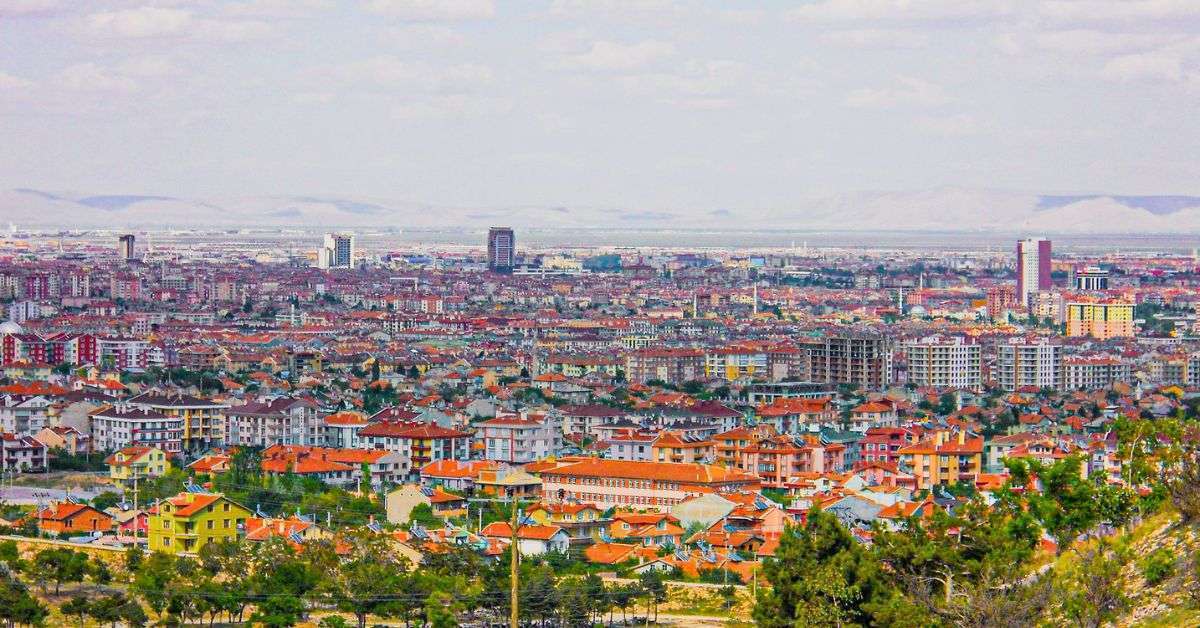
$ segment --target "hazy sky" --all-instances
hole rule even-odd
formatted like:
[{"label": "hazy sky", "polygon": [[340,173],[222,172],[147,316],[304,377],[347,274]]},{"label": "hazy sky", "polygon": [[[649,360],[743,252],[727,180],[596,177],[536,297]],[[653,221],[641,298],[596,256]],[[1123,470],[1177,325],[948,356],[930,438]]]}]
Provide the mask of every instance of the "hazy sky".
[{"label": "hazy sky", "polygon": [[0,187],[197,196],[332,193],[466,205],[566,204],[749,208],[784,205],[800,195],[958,185],[1033,191],[1200,194],[1200,0],[819,0],[807,2],[384,0],[0,0]]}]

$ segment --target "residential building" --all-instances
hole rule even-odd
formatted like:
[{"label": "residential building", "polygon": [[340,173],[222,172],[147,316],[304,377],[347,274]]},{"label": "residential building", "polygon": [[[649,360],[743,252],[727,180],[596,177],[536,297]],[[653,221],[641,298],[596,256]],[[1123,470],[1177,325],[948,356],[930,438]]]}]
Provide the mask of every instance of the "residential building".
[{"label": "residential building", "polygon": [[122,234],[118,240],[118,258],[124,261],[133,261],[137,259],[136,255],[135,238],[134,234]]},{"label": "residential building", "polygon": [[965,431],[952,432],[940,430],[916,443],[899,449],[901,465],[911,471],[915,478],[917,490],[931,489],[935,486],[953,485],[962,482],[974,483],[982,471],[984,441],[982,437],[969,436]]},{"label": "residential building", "polygon": [[231,407],[227,404],[179,393],[167,394],[151,391],[128,399],[128,404],[134,407],[155,411],[170,417],[177,417],[183,419],[182,446],[184,451],[195,453],[203,452],[215,447],[224,447],[227,443],[227,422],[226,411]]},{"label": "residential building", "polygon": [[564,461],[558,466],[541,471],[544,494],[568,497],[606,509],[613,506],[658,510],[666,509],[692,496],[709,492],[756,490],[762,485],[757,476],[718,466],[701,464],[621,461],[589,458],[580,460]]},{"label": "residential building", "polygon": [[1093,390],[1106,388],[1117,382],[1131,383],[1133,379],[1132,363],[1120,358],[1104,356],[1065,356],[1062,361],[1063,378],[1065,390]]},{"label": "residential building", "polygon": [[89,413],[91,420],[94,448],[99,451],[115,451],[134,446],[157,448],[170,456],[179,456],[183,451],[184,418],[171,416],[143,407],[135,407],[123,402],[119,402],[114,405],[103,406]]},{"label": "residential building", "polygon": [[892,382],[893,340],[880,334],[851,332],[832,334],[819,338],[805,338],[797,344],[808,353],[808,370],[812,381],[860,386],[876,390],[888,387]]},{"label": "residential building", "polygon": [[1104,300],[1073,300],[1066,305],[1066,336],[1071,337],[1091,337],[1098,340],[1106,340],[1119,337],[1131,337],[1135,335],[1134,319],[1135,305],[1130,301],[1114,299]]},{"label": "residential building", "polygon": [[153,551],[162,551],[170,554],[195,556],[207,544],[226,540],[235,541],[251,515],[251,511],[218,493],[186,492],[158,502],[148,520],[148,550]]},{"label": "residential building", "polygon": [[414,472],[432,462],[443,460],[467,460],[470,456],[471,435],[467,432],[446,428],[430,423],[406,421],[380,421],[367,425],[359,430],[358,437],[362,447],[395,452],[410,461],[410,469]]},{"label": "residential building", "polygon": [[316,402],[310,400],[278,397],[257,401],[251,401],[243,405],[230,408],[227,412],[229,431],[228,445],[241,446],[265,447],[275,444],[302,445],[325,445],[325,433]]},{"label": "residential building", "polygon": [[705,374],[706,357],[704,351],[693,349],[642,349],[627,353],[625,370],[628,381],[636,383],[644,383],[655,380],[674,385],[680,385],[686,382],[701,379]]},{"label": "residential building", "polygon": [[938,336],[932,336],[904,343],[904,350],[907,361],[908,383],[919,387],[952,388],[979,390],[982,386],[982,350],[978,343],[961,336],[946,337]]},{"label": "residential building", "polygon": [[89,505],[68,501],[51,504],[47,507],[36,512],[37,524],[40,531],[55,536],[83,535],[106,532],[112,529],[114,521],[112,516]]},{"label": "residential building", "polygon": [[1101,292],[1109,289],[1109,270],[1096,266],[1088,266],[1075,271],[1074,283],[1073,287],[1077,290],[1087,292]]},{"label": "residential building", "polygon": [[134,488],[135,482],[163,476],[171,467],[168,453],[156,447],[136,446],[130,446],[118,450],[105,459],[105,463],[109,465],[110,472],[109,477],[113,484],[121,488]]},{"label": "residential building", "polygon": [[318,267],[322,269],[349,269],[354,267],[355,247],[355,235],[348,233],[326,233],[324,238],[322,246],[317,252]]},{"label": "residential building", "polygon": [[519,416],[515,415],[497,417],[477,424],[477,434],[484,446],[484,455],[486,459],[512,464],[523,464],[555,455],[563,448],[563,435],[560,422],[552,414]]},{"label": "residential building", "polygon": [[731,382],[745,378],[750,380],[767,378],[769,374],[768,367],[768,356],[765,351],[736,347],[721,348],[709,350],[704,356],[705,362],[704,373],[706,377],[724,379]]},{"label": "residential building", "polygon": [[670,430],[662,430],[651,445],[651,460],[659,462],[688,463],[711,463],[713,459],[713,441],[706,438],[689,436]]},{"label": "residential building", "polygon": [[1062,344],[1047,338],[1028,339],[1022,338],[1012,338],[997,344],[996,375],[997,385],[1003,390],[1012,392],[1025,387],[1060,389],[1062,385]]},{"label": "residential building", "polygon": [[48,459],[48,450],[47,446],[32,436],[15,434],[10,432],[1,432],[0,437],[0,471],[9,472],[18,472],[41,471],[47,469]]}]

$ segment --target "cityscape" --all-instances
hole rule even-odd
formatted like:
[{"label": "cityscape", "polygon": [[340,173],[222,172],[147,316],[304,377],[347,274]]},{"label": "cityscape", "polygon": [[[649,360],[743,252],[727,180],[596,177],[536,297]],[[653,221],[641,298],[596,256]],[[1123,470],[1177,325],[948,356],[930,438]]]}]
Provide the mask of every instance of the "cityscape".
[{"label": "cityscape", "polygon": [[48,0],[0,0],[0,626],[22,627],[489,628],[1155,628],[1200,626],[1200,132],[1200,0]]},{"label": "cityscape", "polygon": [[[1081,560],[1116,561],[1081,549],[1088,538],[1186,513],[1192,468],[1161,466],[1196,454],[1190,430],[1200,376],[1196,254],[1142,251],[1096,253],[1037,237],[1015,240],[1009,251],[842,248],[805,243],[780,249],[522,246],[520,230],[495,225],[473,246],[366,247],[351,230],[276,242],[274,246],[219,233],[13,233],[4,241],[0,288],[8,320],[0,327],[4,502],[10,573],[40,574],[44,539],[58,539],[82,558],[76,580],[93,581],[88,561],[106,562],[105,588],[125,569],[129,584],[113,597],[119,622],[133,605],[164,618],[296,623],[344,609],[382,619],[423,617],[434,599],[450,622],[502,623],[514,607],[522,624],[545,615],[568,625],[667,603],[660,621],[774,621],[760,609],[783,602],[761,593],[795,564],[796,533],[828,520],[852,551],[900,551],[879,540],[949,527],[1030,525],[1025,541],[1004,540],[1026,562],[1083,550]],[[393,581],[369,600],[315,589],[288,593],[304,603],[287,610],[266,608],[255,587],[284,586],[220,571],[220,561],[301,561],[318,552]],[[130,551],[213,567],[206,586],[240,591],[241,618],[216,603],[161,598],[131,562]],[[562,588],[553,606],[505,598],[516,555],[521,585]],[[389,607],[426,572],[447,587]],[[915,597],[906,611],[935,622],[952,608]],[[605,592],[598,607],[568,600],[577,585]],[[1025,617],[1066,612],[1021,597]],[[696,588],[703,614],[674,600]],[[159,574],[194,598],[194,581]],[[1037,589],[1019,562],[1006,575]],[[487,577],[463,583],[462,561]],[[834,599],[845,613],[878,612]]]}]

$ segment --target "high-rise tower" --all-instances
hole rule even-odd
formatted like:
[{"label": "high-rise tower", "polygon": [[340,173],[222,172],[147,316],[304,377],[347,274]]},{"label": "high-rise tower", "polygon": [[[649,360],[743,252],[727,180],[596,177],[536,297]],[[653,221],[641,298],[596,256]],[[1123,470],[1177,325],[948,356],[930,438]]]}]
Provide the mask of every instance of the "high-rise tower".
[{"label": "high-rise tower", "polygon": [[500,273],[511,273],[515,264],[516,249],[515,244],[515,237],[513,229],[509,227],[493,227],[489,229],[487,243],[487,261],[489,270]]},{"label": "high-rise tower", "polygon": [[1028,303],[1029,295],[1040,290],[1047,290],[1052,287],[1051,270],[1051,241],[1047,239],[1026,239],[1018,241],[1016,250],[1017,260],[1017,295],[1023,305]]}]

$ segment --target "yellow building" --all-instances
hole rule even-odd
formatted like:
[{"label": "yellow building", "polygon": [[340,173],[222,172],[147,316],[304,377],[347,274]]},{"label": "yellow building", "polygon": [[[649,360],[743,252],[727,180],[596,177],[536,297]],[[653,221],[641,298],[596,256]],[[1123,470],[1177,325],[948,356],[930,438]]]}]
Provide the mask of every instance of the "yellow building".
[{"label": "yellow building", "polygon": [[123,488],[132,488],[135,478],[142,480],[160,477],[166,473],[171,467],[167,454],[159,448],[143,446],[130,446],[122,449],[109,456],[105,461],[110,467],[110,479],[117,485]]},{"label": "yellow building", "polygon": [[968,438],[965,431],[954,433],[946,431],[938,431],[930,438],[909,446],[901,448],[898,452],[902,462],[911,469],[916,481],[916,489],[929,489],[938,485],[952,485],[961,481],[973,483],[981,472],[984,443],[983,437]]},{"label": "yellow building", "polygon": [[226,539],[236,540],[246,521],[253,514],[248,509],[229,500],[219,493],[185,492],[158,503],[155,513],[150,516],[148,522],[148,550],[153,551],[163,551],[168,553],[194,555],[206,544]]},{"label": "yellow building", "polygon": [[1103,301],[1076,301],[1068,303],[1066,307],[1066,334],[1070,337],[1083,337],[1088,336],[1101,340],[1119,337],[1131,337],[1135,335],[1134,322],[1135,305],[1129,301],[1105,300]]},{"label": "yellow building", "polygon": [[705,375],[710,378],[723,378],[731,382],[744,377],[749,378],[762,377],[767,375],[767,354],[762,351],[732,348],[711,350],[705,355]]}]

